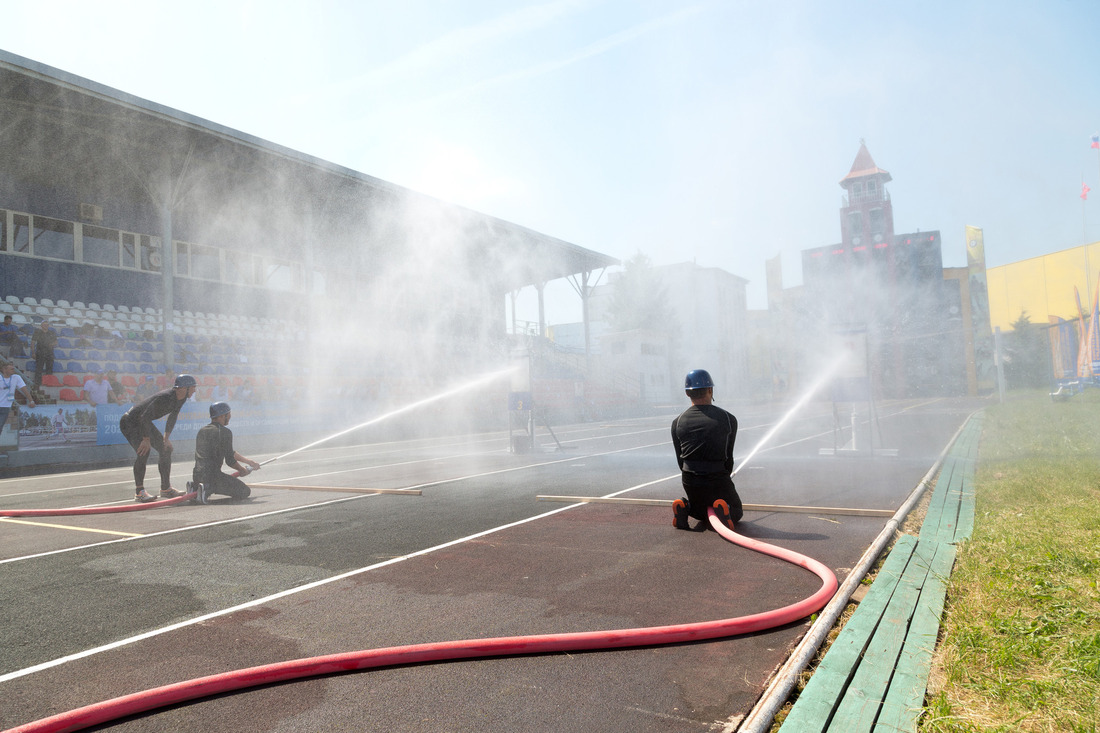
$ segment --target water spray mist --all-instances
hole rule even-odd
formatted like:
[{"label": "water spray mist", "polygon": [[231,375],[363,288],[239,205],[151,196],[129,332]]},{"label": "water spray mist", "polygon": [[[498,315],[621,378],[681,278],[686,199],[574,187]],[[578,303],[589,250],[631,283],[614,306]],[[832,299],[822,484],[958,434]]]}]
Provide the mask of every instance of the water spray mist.
[{"label": "water spray mist", "polygon": [[518,367],[511,367],[483,375],[471,381],[456,386],[434,395],[406,405],[376,417],[280,455],[261,462],[261,466],[334,439],[363,428],[379,423],[396,416],[476,388],[501,378],[513,372]]},{"label": "water spray mist", "polygon": [[738,467],[733,471],[733,475],[737,474],[786,423],[808,402],[845,362],[848,358],[848,354],[841,354],[835,359],[820,373],[818,377],[783,416],[762,438],[746,457],[742,459]]}]

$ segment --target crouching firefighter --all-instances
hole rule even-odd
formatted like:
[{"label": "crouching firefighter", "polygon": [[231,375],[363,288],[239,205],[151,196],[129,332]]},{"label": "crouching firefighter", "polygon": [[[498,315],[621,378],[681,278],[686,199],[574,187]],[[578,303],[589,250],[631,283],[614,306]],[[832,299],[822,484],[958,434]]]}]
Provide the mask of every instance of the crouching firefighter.
[{"label": "crouching firefighter", "polygon": [[705,530],[709,524],[707,510],[713,506],[720,521],[731,529],[742,518],[743,508],[731,476],[734,467],[733,452],[738,423],[734,415],[712,404],[714,383],[709,373],[701,368],[688,373],[685,379],[685,392],[693,405],[672,421],[671,434],[677,462],[682,474],[682,484],[687,497],[673,502],[674,526],[679,529],[689,529],[688,516],[701,521],[695,530]]},{"label": "crouching firefighter", "polygon": [[235,500],[242,500],[250,496],[250,489],[240,478],[222,472],[221,467],[223,463],[237,470],[242,476],[260,468],[260,464],[236,452],[233,446],[233,435],[227,426],[231,418],[231,408],[227,402],[214,402],[209,407],[211,422],[197,431],[195,447],[195,466],[193,470],[193,480],[187,484],[188,493],[194,493],[191,502],[206,504],[211,494],[227,495]]}]

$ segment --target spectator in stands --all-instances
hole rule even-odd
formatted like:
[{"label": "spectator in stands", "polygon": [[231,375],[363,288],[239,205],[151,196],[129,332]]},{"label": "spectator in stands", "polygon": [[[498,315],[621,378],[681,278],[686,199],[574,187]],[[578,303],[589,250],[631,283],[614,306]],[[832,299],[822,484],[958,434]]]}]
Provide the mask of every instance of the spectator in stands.
[{"label": "spectator in stands", "polygon": [[166,368],[164,374],[160,377],[156,377],[156,385],[158,389],[165,389],[170,387],[174,384],[175,376],[175,372],[170,368]]},{"label": "spectator in stands", "polygon": [[124,386],[117,380],[117,371],[112,369],[106,371],[106,381],[110,384],[111,390],[114,394],[116,404],[122,404],[129,402],[129,396]]},{"label": "spectator in stands", "polygon": [[226,377],[222,377],[212,391],[211,396],[212,402],[227,402],[231,397],[231,393],[229,379]]},{"label": "spectator in stands", "polygon": [[139,402],[150,397],[157,392],[157,386],[152,376],[146,375],[136,388],[134,396],[134,400]]},{"label": "spectator in stands", "polygon": [[25,357],[25,353],[22,341],[19,336],[18,327],[14,325],[12,315],[5,315],[3,322],[0,326],[0,356],[9,358],[18,357]]},{"label": "spectator in stands", "polygon": [[111,387],[110,383],[106,380],[102,371],[97,370],[94,375],[86,380],[83,386],[82,399],[90,405],[94,407],[101,405],[106,405],[110,401],[118,402],[118,396]]},{"label": "spectator in stands", "polygon": [[247,377],[237,390],[237,401],[244,403],[252,403],[256,401],[256,394],[253,385],[253,380]]},{"label": "spectator in stands", "polygon": [[[171,462],[173,447],[170,438],[183,404],[195,394],[197,383],[192,375],[182,374],[175,378],[173,385],[132,406],[122,417],[119,424],[120,430],[137,454],[133,469],[135,481],[135,499],[140,502],[154,501],[155,497],[145,491],[144,482],[148,457],[151,450],[156,450],[158,454],[158,465],[161,481],[160,498],[173,498],[185,495],[171,486]],[[153,421],[167,416],[163,436]]]},{"label": "spectator in stands", "polygon": [[46,319],[42,319],[42,322],[31,337],[31,350],[34,354],[34,385],[36,389],[42,386],[42,374],[53,374],[53,351],[57,346],[57,332],[50,328],[50,322]]},{"label": "spectator in stands", "polygon": [[23,395],[29,408],[36,406],[31,393],[22,377],[15,373],[15,365],[9,361],[2,361],[0,365],[0,401],[0,431],[2,431],[8,420],[9,413],[17,393]]},{"label": "spectator in stands", "polygon": [[193,481],[188,484],[188,492],[194,491],[196,495],[193,502],[206,503],[206,497],[214,493],[227,495],[236,500],[242,500],[250,496],[250,488],[239,478],[224,473],[219,469],[224,464],[236,469],[242,476],[260,468],[259,463],[236,452],[233,446],[233,435],[227,426],[231,418],[231,408],[227,402],[213,402],[208,410],[212,421],[197,432],[195,446],[195,466],[193,470]]}]

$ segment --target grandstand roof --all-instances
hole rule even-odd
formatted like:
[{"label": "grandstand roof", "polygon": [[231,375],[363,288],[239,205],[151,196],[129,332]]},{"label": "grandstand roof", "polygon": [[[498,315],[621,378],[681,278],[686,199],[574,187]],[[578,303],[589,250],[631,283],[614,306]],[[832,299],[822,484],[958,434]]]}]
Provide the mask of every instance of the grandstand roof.
[{"label": "grandstand roof", "polygon": [[[411,247],[423,233],[396,226],[394,218],[410,210],[448,224],[477,266],[500,269],[496,285],[508,290],[619,264],[614,258],[485,214],[442,202],[388,182],[0,50],[0,167],[39,201],[49,201],[61,180],[71,189],[75,184],[80,201],[104,206],[105,218],[124,219],[132,212],[170,201],[175,238],[244,249],[256,246],[296,259],[301,241],[310,241],[362,265],[393,256],[395,245]],[[70,218],[77,219],[76,203],[54,202],[73,209]]]}]

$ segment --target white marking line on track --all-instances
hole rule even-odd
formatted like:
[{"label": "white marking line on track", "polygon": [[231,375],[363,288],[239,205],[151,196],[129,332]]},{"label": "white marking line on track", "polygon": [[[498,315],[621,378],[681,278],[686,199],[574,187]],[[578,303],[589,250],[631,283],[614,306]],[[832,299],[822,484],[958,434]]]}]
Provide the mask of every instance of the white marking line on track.
[{"label": "white marking line on track", "polygon": [[[373,570],[434,552],[562,512],[589,505],[584,502],[570,505],[428,548],[283,591],[235,606],[107,644],[9,673],[0,676],[0,683],[154,637],[172,631],[325,585]],[[171,530],[146,536],[150,537],[240,521],[283,513],[309,507],[296,507],[252,516]],[[678,478],[678,473],[608,494],[604,498],[612,498],[631,491]],[[479,475],[488,475],[593,457],[588,455],[489,472]],[[16,560],[55,554],[82,548],[71,548],[1,561],[0,564]],[[377,495],[367,495],[344,498],[309,506],[311,507],[362,499]],[[606,455],[662,445],[670,441],[614,451],[594,455]],[[407,488],[421,488],[476,477],[471,476],[440,481]],[[124,538],[86,547],[129,541],[139,538]],[[788,445],[818,436],[810,436],[787,444]]]},{"label": "white marking line on track", "polygon": [[[5,674],[0,676],[1,683],[161,635],[166,633],[227,615],[374,570],[464,543],[578,507],[588,506],[586,503],[576,503],[528,518],[503,525],[411,553],[286,590],[244,603],[103,645]],[[675,476],[662,478],[608,494],[608,498],[674,478]]]},{"label": "white marking line on track", "polygon": [[[337,503],[383,496],[380,494],[368,494],[340,498],[335,500],[282,509],[269,512],[168,530],[147,534],[140,537],[131,537],[50,551],[24,556],[0,560],[0,565],[57,554],[122,542],[163,536],[169,534],[200,529],[225,524],[245,521],[294,511],[311,509]],[[402,488],[415,489],[472,479],[496,474],[533,468],[597,456],[626,452],[666,444],[661,443],[622,449],[584,456],[575,456],[562,459],[463,476],[450,478]],[[302,475],[299,479],[311,477]]]},{"label": "white marking line on track", "polygon": [[188,531],[252,520],[295,511],[311,509],[353,500],[374,498],[383,495],[377,494],[346,497],[295,507],[289,507],[282,509],[196,525],[181,527],[147,534],[139,536],[107,541],[43,552],[30,555],[5,559],[0,560],[0,565],[70,552],[140,539],[146,539]]}]

